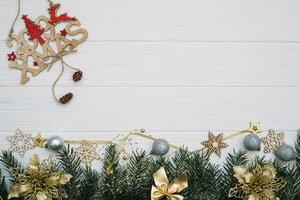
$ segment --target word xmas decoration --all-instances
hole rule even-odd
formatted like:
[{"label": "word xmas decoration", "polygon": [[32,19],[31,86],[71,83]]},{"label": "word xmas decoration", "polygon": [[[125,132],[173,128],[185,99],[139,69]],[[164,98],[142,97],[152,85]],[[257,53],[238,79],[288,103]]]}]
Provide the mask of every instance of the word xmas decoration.
[{"label": "word xmas decoration", "polygon": [[[37,17],[33,22],[27,15],[23,15],[22,18],[24,20],[26,27],[17,34],[13,34],[13,28],[9,36],[7,42],[8,47],[12,48],[16,42],[16,50],[8,54],[9,67],[21,70],[21,84],[26,84],[30,79],[29,74],[34,77],[46,69],[50,69],[53,64],[57,61],[62,61],[62,72],[61,74],[54,84],[55,85],[63,72],[64,64],[72,69],[78,70],[77,69],[68,65],[63,61],[63,57],[68,54],[75,52],[76,47],[87,40],[88,34],[87,30],[80,27],[81,24],[76,17],[69,17],[67,13],[59,14],[57,12],[61,5],[50,2],[50,8],[48,9],[50,17],[42,16]],[[60,23],[64,25],[65,24],[64,28],[57,30]],[[82,75],[82,73],[79,69],[76,73]]]}]

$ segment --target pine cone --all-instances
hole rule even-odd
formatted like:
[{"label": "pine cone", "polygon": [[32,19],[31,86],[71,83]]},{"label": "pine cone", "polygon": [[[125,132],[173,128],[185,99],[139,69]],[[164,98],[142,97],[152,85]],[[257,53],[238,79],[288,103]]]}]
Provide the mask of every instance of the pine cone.
[{"label": "pine cone", "polygon": [[73,81],[76,82],[80,81],[82,79],[83,73],[83,72],[79,70],[73,74]]},{"label": "pine cone", "polygon": [[59,100],[61,104],[66,104],[70,102],[70,101],[73,97],[73,93],[67,93],[66,95],[62,96]]}]

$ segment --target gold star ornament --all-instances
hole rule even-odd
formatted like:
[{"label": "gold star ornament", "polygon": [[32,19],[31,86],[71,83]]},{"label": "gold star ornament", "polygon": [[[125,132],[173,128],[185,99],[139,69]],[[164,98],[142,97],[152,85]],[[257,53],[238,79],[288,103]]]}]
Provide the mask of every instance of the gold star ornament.
[{"label": "gold star ornament", "polygon": [[39,133],[37,136],[33,137],[32,138],[33,143],[33,147],[39,147],[44,148],[44,143],[46,142],[46,138],[42,137],[43,136]]},{"label": "gold star ornament", "polygon": [[250,122],[250,129],[249,127],[248,131],[254,134],[261,133],[262,131],[261,127],[259,122],[254,122],[256,123]]},{"label": "gold star ornament", "polygon": [[264,149],[264,153],[272,153],[278,150],[278,148],[284,144],[284,134],[283,132],[279,133],[277,133],[273,130],[272,129],[268,131],[268,135],[266,137],[262,138],[262,142],[265,146]]},{"label": "gold star ornament", "polygon": [[208,136],[208,140],[201,143],[210,153],[214,153],[220,157],[221,157],[221,149],[228,147],[228,145],[227,144],[223,142],[223,133],[220,134],[216,136],[211,132],[209,132]]}]

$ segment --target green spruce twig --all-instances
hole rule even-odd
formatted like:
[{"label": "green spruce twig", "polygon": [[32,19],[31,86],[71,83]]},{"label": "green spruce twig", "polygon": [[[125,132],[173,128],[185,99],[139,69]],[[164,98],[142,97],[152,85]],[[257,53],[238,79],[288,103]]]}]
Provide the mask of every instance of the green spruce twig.
[{"label": "green spruce twig", "polygon": [[76,155],[73,149],[68,145],[69,146],[65,147],[57,153],[58,158],[60,167],[62,169],[67,173],[71,175],[72,175],[72,177],[68,183],[66,185],[65,189],[68,196],[68,200],[79,200],[80,192],[81,182],[83,171],[82,167],[81,166],[81,161]]},{"label": "green spruce twig", "polygon": [[101,176],[102,177],[101,184],[101,195],[103,200],[117,200],[122,199],[122,194],[124,190],[125,184],[125,175],[124,171],[120,165],[119,162],[120,151],[119,153],[117,146],[114,144],[110,144],[105,150],[105,154],[103,164],[103,170]]},{"label": "green spruce twig", "polygon": [[3,199],[7,199],[8,197],[8,189],[6,183],[5,178],[2,172],[2,170],[0,170],[0,178],[1,176],[0,185],[0,195]]},{"label": "green spruce twig", "polygon": [[220,188],[220,200],[228,200],[229,198],[228,196],[230,188],[234,187],[237,182],[236,178],[234,176],[234,167],[240,165],[245,165],[247,162],[247,158],[246,153],[242,151],[237,151],[239,152],[234,151],[233,154],[228,154],[228,155],[225,162],[223,166],[223,171],[222,171],[220,179],[221,179],[220,184],[218,187]]},{"label": "green spruce twig", "polygon": [[11,151],[2,151],[2,154],[0,158],[1,163],[2,163],[10,175],[11,178],[10,179],[11,184],[14,184],[16,180],[15,180],[17,175],[19,174],[23,174],[24,173],[24,169],[21,163],[15,157]]},{"label": "green spruce twig", "polygon": [[101,188],[100,187],[100,173],[88,167],[89,168],[86,168],[83,174],[83,178],[80,185],[80,200],[98,200],[99,198]]},{"label": "green spruce twig", "polygon": [[142,199],[146,199],[146,198],[145,194],[150,193],[150,189],[152,184],[152,178],[147,177],[147,172],[149,165],[149,157],[146,153],[145,151],[140,151],[136,150],[138,151],[133,152],[128,161],[125,167],[126,171],[126,189],[125,187],[126,198],[124,198],[129,200]]}]

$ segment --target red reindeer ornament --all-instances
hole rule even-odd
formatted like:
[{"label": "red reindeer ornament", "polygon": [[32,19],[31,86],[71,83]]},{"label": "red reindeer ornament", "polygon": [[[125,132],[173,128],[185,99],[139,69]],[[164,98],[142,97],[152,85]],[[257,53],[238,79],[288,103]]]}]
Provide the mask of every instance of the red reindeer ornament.
[{"label": "red reindeer ornament", "polygon": [[49,23],[53,25],[61,22],[74,21],[78,20],[74,17],[69,17],[67,13],[64,13],[58,16],[57,17],[57,12],[61,5],[58,3],[59,4],[50,3],[50,8],[48,10],[50,15],[50,19]]}]

